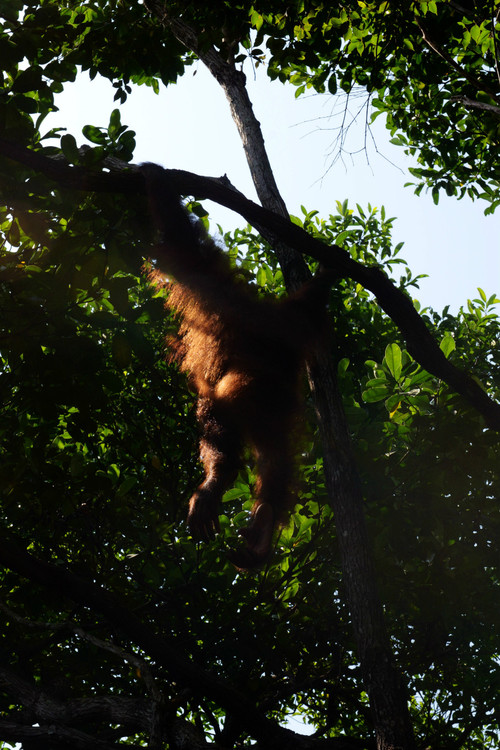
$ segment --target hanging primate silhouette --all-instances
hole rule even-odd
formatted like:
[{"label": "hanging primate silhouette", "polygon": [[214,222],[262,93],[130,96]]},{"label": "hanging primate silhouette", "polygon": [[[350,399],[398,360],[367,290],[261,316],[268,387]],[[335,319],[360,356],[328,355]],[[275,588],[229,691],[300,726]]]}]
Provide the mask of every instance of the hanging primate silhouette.
[{"label": "hanging primate silhouette", "polygon": [[201,429],[200,456],[206,476],[189,501],[188,527],[196,540],[211,540],[219,529],[218,513],[222,496],[235,480],[240,465],[243,448],[248,445],[255,458],[257,475],[254,503],[248,528],[239,531],[247,546],[230,554],[231,561],[239,568],[256,568],[266,562],[271,550],[274,530],[286,522],[295,502],[292,489],[296,438],[296,425],[300,406],[299,381],[306,357],[325,329],[326,303],[331,281],[326,273],[315,277],[299,291],[281,300],[259,298],[256,289],[241,278],[222,251],[206,233],[200,222],[193,221],[172,188],[165,170],[155,164],[143,164],[142,169],[145,178],[150,210],[157,232],[154,254],[155,266],[148,272],[151,283],[170,288],[166,305],[180,315],[178,335],[168,341],[171,356],[189,376],[191,384],[198,395],[197,416]]}]

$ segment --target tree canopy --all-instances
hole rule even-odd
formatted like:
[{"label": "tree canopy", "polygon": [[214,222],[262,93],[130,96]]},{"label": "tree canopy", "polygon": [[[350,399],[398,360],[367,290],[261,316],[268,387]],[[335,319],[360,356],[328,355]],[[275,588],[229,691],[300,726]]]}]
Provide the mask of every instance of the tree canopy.
[{"label": "tree canopy", "polygon": [[[343,3],[254,3],[72,2],[5,0],[0,9],[0,56],[3,85],[0,95],[0,391],[2,402],[0,429],[0,741],[24,749],[149,747],[154,748],[437,748],[451,750],[498,747],[500,727],[499,467],[500,371],[498,300],[481,291],[455,315],[419,309],[417,281],[390,238],[393,221],[384,210],[338,203],[325,218],[308,209],[290,218],[276,186],[240,70],[251,61],[302,92],[365,87],[374,115],[383,114],[396,142],[419,157],[415,188],[485,198],[492,212],[498,204],[499,8],[483,2]],[[331,335],[309,368],[298,483],[299,501],[267,567],[253,575],[238,573],[226,557],[251,506],[254,467],[246,461],[221,510],[221,533],[215,541],[196,546],[185,527],[186,503],[199,477],[193,399],[184,377],[165,358],[165,336],[177,323],[165,311],[162,293],[150,287],[141,269],[152,250],[144,187],[134,162],[135,134],[122,122],[118,105],[133,93],[130,85],[182,85],[182,74],[194,59],[200,59],[223,87],[242,138],[261,206],[248,200],[226,180],[167,169],[171,181],[197,219],[210,226],[201,201],[209,197],[240,212],[243,226],[220,239],[235,265],[264,294],[280,295],[302,283],[320,263],[338,274],[330,298]],[[91,123],[83,130],[89,146],[78,148],[75,134],[45,128],[45,118],[57,105],[57,94],[83,70],[110,79],[117,93],[107,129]]]}]

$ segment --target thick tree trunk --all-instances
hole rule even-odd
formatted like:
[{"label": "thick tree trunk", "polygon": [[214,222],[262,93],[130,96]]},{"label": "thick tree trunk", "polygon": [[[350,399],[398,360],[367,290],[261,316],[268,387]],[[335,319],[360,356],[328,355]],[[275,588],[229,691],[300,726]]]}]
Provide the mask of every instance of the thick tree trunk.
[{"label": "thick tree trunk", "polygon": [[[351,450],[349,434],[338,386],[335,362],[324,352],[319,352],[315,361],[310,364],[308,374],[323,439],[326,483],[336,522],[344,584],[350,608],[363,678],[369,698],[379,750],[410,750],[414,744],[404,687],[394,663],[383,619],[383,610],[378,597],[375,573],[365,522],[361,489]],[[286,206],[278,190],[267,154],[260,125],[254,114],[245,83],[245,75],[224,61],[215,49],[203,50],[198,49],[196,33],[182,21],[167,17],[163,3],[149,2],[151,9],[185,46],[197,54],[223,88],[241,138],[256,190],[263,206],[288,218]],[[302,255],[270,237],[277,255],[288,289],[292,291],[311,277]]]},{"label": "thick tree trunk", "polygon": [[407,705],[407,691],[394,661],[384,621],[382,605],[379,598],[374,565],[365,520],[361,487],[352,452],[345,415],[331,359],[324,351],[310,367],[310,383],[320,424],[323,442],[325,479],[336,524],[344,584],[351,615],[363,680],[369,697],[378,750],[408,750],[414,747],[414,738]]}]

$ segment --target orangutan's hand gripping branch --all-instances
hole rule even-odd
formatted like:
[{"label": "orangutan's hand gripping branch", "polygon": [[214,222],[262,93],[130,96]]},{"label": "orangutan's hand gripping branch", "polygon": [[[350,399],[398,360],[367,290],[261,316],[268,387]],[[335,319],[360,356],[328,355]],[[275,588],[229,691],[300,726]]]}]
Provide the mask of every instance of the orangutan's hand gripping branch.
[{"label": "orangutan's hand gripping branch", "polygon": [[202,540],[211,540],[219,529],[218,512],[222,496],[236,479],[244,445],[250,447],[255,457],[258,477],[249,527],[240,532],[246,542],[246,547],[231,554],[231,561],[239,568],[258,567],[270,554],[274,529],[285,523],[294,504],[292,489],[294,458],[293,438],[299,409],[299,380],[307,354],[324,331],[326,302],[331,281],[327,275],[319,275],[297,292],[281,300],[259,299],[255,289],[239,278],[225,255],[205,232],[201,224],[192,220],[171,187],[165,171],[157,165],[146,164],[141,168],[145,177],[150,210],[159,235],[154,253],[156,265],[148,274],[152,283],[170,288],[167,305],[180,315],[181,322],[177,336],[168,342],[172,357],[189,376],[192,386],[198,394],[197,415],[201,430],[200,455],[206,476],[189,501],[188,525],[193,537]]}]

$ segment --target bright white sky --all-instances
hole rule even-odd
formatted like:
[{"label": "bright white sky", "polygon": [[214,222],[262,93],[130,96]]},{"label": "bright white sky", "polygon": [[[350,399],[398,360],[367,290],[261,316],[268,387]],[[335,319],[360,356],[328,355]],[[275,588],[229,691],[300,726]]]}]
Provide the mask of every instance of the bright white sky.
[{"label": "bright white sky", "polygon": [[[399,147],[393,146],[380,117],[373,128],[375,142],[368,136],[367,149],[332,165],[333,158],[338,152],[334,144],[343,110],[343,101],[330,95],[294,97],[295,89],[267,79],[264,71],[258,70],[255,77],[248,66],[247,75],[250,96],[262,128],[277,183],[291,213],[300,215],[300,206],[317,210],[325,217],[335,212],[335,201],[348,199],[351,206],[385,206],[388,215],[397,217],[393,232],[393,241],[406,243],[400,255],[407,260],[414,274],[425,273],[430,277],[420,282],[420,289],[414,294],[423,305],[433,307],[440,312],[449,303],[452,313],[477,295],[477,287],[500,296],[500,210],[495,216],[484,217],[485,202],[457,201],[443,195],[436,207],[430,195],[415,196],[411,187],[402,187],[412,179],[407,170],[410,162]],[[234,185],[253,200],[255,195],[238,135],[222,90],[201,64],[192,67],[177,85],[161,89],[159,97],[145,87],[136,87],[121,110],[122,123],[136,131],[137,147],[134,161],[154,161],[168,168],[179,168],[206,175],[219,176],[226,174]],[[107,126],[111,110],[118,105],[113,102],[114,90],[109,82],[97,79],[91,82],[85,73],[56,100],[61,111],[45,120],[46,127],[64,127],[75,136],[79,145],[85,142],[80,130],[86,124]],[[213,221],[228,229],[244,225],[243,219],[226,209],[207,203]],[[359,127],[353,128],[346,146],[352,152],[363,148],[366,117],[362,111],[359,116]],[[350,103],[354,115],[365,99],[357,98]]]}]

